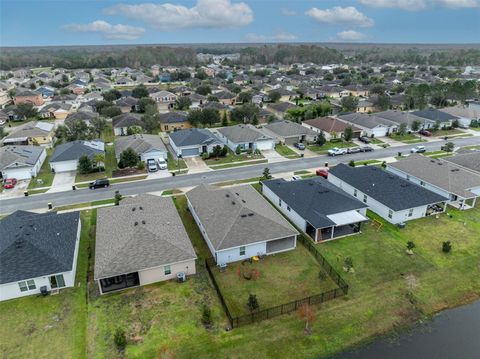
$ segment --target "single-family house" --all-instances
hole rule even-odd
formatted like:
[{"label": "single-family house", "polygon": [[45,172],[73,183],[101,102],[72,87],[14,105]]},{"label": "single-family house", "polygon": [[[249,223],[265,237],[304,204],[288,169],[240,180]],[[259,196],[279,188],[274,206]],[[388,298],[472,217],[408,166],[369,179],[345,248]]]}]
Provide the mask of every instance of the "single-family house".
[{"label": "single-family house", "polygon": [[276,142],[288,145],[292,145],[296,143],[302,143],[313,142],[316,140],[317,134],[316,132],[295,122],[284,120],[276,121],[268,124],[263,127],[262,130],[267,136],[274,138]]},{"label": "single-family house", "polygon": [[104,142],[101,140],[94,140],[90,141],[82,140],[78,140],[69,142],[56,146],[54,151],[50,159],[50,167],[53,172],[57,172],[76,171],[80,157],[86,156],[92,160],[94,160],[95,155],[101,154],[105,156]]},{"label": "single-family house", "polygon": [[44,118],[52,118],[56,119],[63,120],[71,113],[71,108],[73,107],[69,104],[58,102],[53,102],[46,105],[39,111],[39,115]]},{"label": "single-family house", "polygon": [[29,90],[25,90],[15,95],[14,99],[14,103],[15,105],[24,104],[32,104],[36,106],[40,106],[44,104],[44,100],[41,94],[37,92]]},{"label": "single-family house", "polygon": [[389,222],[394,224],[403,223],[407,221],[424,217],[429,215],[436,214],[445,210],[448,198],[427,189],[376,166],[372,166],[352,167],[344,164],[340,164],[330,169],[328,179],[333,184],[350,195],[362,201],[374,212]]},{"label": "single-family house", "polygon": [[349,123],[363,130],[364,134],[370,137],[383,137],[388,135],[397,131],[398,126],[396,123],[386,119],[378,117],[373,114],[355,113],[346,114],[340,115],[337,117],[342,121]]},{"label": "single-family house", "polygon": [[279,102],[277,103],[267,104],[267,108],[280,118],[284,119],[283,118],[285,114],[288,109],[296,107],[295,105],[289,102]]},{"label": "single-family house", "polygon": [[374,111],[375,107],[373,102],[367,99],[359,99],[357,106],[356,112],[359,113],[370,113]]},{"label": "single-family house", "polygon": [[252,125],[248,124],[241,124],[233,126],[225,127],[217,129],[220,140],[228,146],[233,152],[239,147],[241,151],[253,150],[273,150],[275,146],[275,140],[271,137],[266,135]]},{"label": "single-family house", "polygon": [[181,129],[187,129],[191,127],[188,118],[188,112],[182,111],[170,111],[163,113],[159,114],[159,118],[160,128],[161,131],[166,132],[175,131]]},{"label": "single-family house", "polygon": [[216,97],[220,103],[230,106],[235,105],[236,100],[236,96],[234,93],[227,91],[220,91],[212,94],[212,96]]},{"label": "single-family house", "polygon": [[218,145],[223,145],[223,143],[211,132],[207,129],[190,128],[188,129],[180,130],[169,133],[169,142],[176,155],[184,157],[198,156],[203,153],[208,152],[208,153],[212,152],[213,148]]},{"label": "single-family house", "polygon": [[3,145],[34,145],[51,146],[53,142],[54,134],[54,124],[47,122],[38,121],[36,122],[31,122],[27,124],[20,129],[11,133],[2,140]]},{"label": "single-family house", "polygon": [[406,159],[393,163],[387,164],[387,171],[400,176],[410,181],[426,188],[449,199],[449,204],[461,209],[469,209],[475,205],[476,198],[480,196],[480,175],[451,162],[440,159],[435,159],[417,154],[413,154]]},{"label": "single-family house", "polygon": [[269,255],[295,249],[298,232],[280,213],[269,204],[267,200],[252,187],[248,185],[229,188],[216,188],[206,184],[202,184],[186,193],[189,209],[200,230],[215,261],[219,265],[242,260],[256,256]]},{"label": "single-family house", "polygon": [[171,92],[163,90],[160,91],[156,92],[150,94],[149,96],[156,102],[158,107],[160,111],[166,111],[170,110],[174,108],[174,104],[178,96]]},{"label": "single-family house", "polygon": [[135,98],[130,96],[126,96],[128,97],[123,97],[119,99],[116,101],[116,105],[119,107],[122,112],[122,113],[126,113],[133,112],[138,110],[138,99]]},{"label": "single-family house", "polygon": [[120,154],[128,148],[133,149],[138,154],[141,161],[145,162],[149,159],[157,160],[161,158],[166,160],[168,152],[162,140],[158,135],[142,134],[134,134],[134,135],[118,137],[115,142],[115,152],[117,163],[120,159]]},{"label": "single-family house", "polygon": [[377,117],[385,119],[395,123],[400,127],[403,124],[405,124],[407,131],[412,131],[412,127],[415,122],[421,126],[418,128],[429,128],[435,124],[435,122],[424,118],[419,117],[415,115],[411,112],[407,112],[394,110],[388,110],[386,111],[378,112],[374,114]]},{"label": "single-family house", "polygon": [[458,152],[455,156],[447,156],[442,159],[445,161],[450,162],[480,175],[480,151],[476,150],[472,151],[468,150],[462,153]]},{"label": "single-family house", "polygon": [[328,240],[360,232],[361,224],[369,219],[366,216],[367,205],[339,189],[323,178],[318,177],[310,179],[291,181],[283,179],[275,179],[262,182],[262,193],[287,217],[300,229],[317,242]]},{"label": "single-family house", "polygon": [[[413,111],[412,114],[425,120],[428,120],[428,122],[433,124],[438,123],[440,127],[451,127],[454,121],[459,119],[458,117],[442,111],[432,108],[417,111]],[[426,129],[433,127],[433,125],[428,126],[430,127],[425,126]]]},{"label": "single-family house", "polygon": [[171,198],[161,197],[150,195],[140,195],[136,197],[123,199],[119,206],[98,209],[96,232],[94,279],[98,284],[101,295],[128,288],[141,286],[171,279],[185,280],[187,276],[195,274],[196,270],[195,262],[196,254],[176,208]]},{"label": "single-family house", "polygon": [[39,214],[23,211],[16,211],[0,220],[0,301],[6,300],[53,291],[57,291],[62,288],[75,287],[76,266],[80,240],[81,224],[79,212],[71,212],[60,214],[53,212]]},{"label": "single-family house", "polygon": [[141,115],[136,113],[123,113],[112,118],[112,124],[114,131],[115,136],[124,136],[128,134],[128,129],[131,128],[138,130],[142,130],[144,127],[144,123]]},{"label": "single-family house", "polygon": [[91,125],[93,120],[99,117],[99,115],[97,112],[87,111],[79,111],[72,113],[67,116],[64,121],[65,124],[71,123],[75,121],[82,121],[86,123],[87,125]]},{"label": "single-family house", "polygon": [[458,117],[459,125],[470,126],[472,120],[480,120],[480,108],[476,109],[474,107],[460,106],[455,106],[451,107],[447,107],[439,110],[442,112]]},{"label": "single-family house", "polygon": [[0,170],[2,179],[13,178],[18,180],[29,179],[37,175],[46,157],[46,149],[40,146],[23,145],[9,146],[0,147]]},{"label": "single-family house", "polygon": [[303,126],[317,133],[323,132],[326,139],[328,140],[334,137],[339,138],[343,138],[345,130],[349,127],[353,128],[352,129],[352,138],[359,138],[362,134],[362,129],[348,123],[342,121],[334,117],[321,117],[309,120],[302,121]]}]

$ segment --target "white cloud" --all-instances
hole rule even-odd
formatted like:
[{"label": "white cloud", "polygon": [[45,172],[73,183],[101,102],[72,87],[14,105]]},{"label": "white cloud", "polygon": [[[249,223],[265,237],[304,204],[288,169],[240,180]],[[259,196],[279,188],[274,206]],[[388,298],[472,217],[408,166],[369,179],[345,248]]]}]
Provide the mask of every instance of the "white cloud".
[{"label": "white cloud", "polygon": [[363,5],[378,8],[395,8],[412,11],[421,10],[431,7],[438,6],[452,8],[473,8],[480,7],[480,0],[358,0]]},{"label": "white cloud", "polygon": [[160,30],[166,31],[184,28],[223,28],[244,26],[250,24],[253,20],[253,12],[249,6],[243,2],[233,3],[229,0],[198,0],[194,7],[189,8],[181,5],[177,5],[169,3],[158,4],[152,3],[146,3],[133,5],[123,4],[115,5],[105,10],[107,14],[112,15],[120,14],[130,18],[142,21]]},{"label": "white cloud", "polygon": [[427,7],[427,3],[426,0],[359,0],[360,3],[367,6],[378,8],[395,8],[412,11],[423,9]]},{"label": "white cloud", "polygon": [[347,7],[341,7],[337,6],[332,8],[323,10],[314,7],[304,13],[317,21],[322,23],[331,24],[345,24],[354,25],[362,27],[370,27],[374,25],[373,19],[369,18],[355,8],[351,6]]},{"label": "white cloud", "polygon": [[353,41],[351,42],[363,40],[366,36],[364,34],[353,30],[344,30],[346,31],[338,32],[337,35],[337,40],[342,41]]},{"label": "white cloud", "polygon": [[282,15],[287,16],[293,16],[297,15],[297,12],[294,10],[288,9],[286,8],[282,8],[281,11]]},{"label": "white cloud", "polygon": [[144,28],[127,25],[119,24],[113,25],[105,21],[101,20],[97,20],[90,23],[84,24],[68,24],[63,26],[64,30],[75,32],[93,32],[102,34],[105,38],[109,39],[122,40],[134,40],[138,38],[145,33],[145,29]]},{"label": "white cloud", "polygon": [[245,37],[245,41],[248,42],[291,42],[297,39],[297,36],[286,32],[284,31],[280,31],[276,32],[272,35],[264,35],[253,33],[248,33]]}]

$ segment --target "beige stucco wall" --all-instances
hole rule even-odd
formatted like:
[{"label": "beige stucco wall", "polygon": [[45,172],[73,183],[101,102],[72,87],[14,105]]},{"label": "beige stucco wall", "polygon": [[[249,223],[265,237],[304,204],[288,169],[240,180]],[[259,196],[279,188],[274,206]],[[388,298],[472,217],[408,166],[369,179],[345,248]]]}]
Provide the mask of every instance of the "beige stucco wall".
[{"label": "beige stucco wall", "polygon": [[153,268],[138,272],[139,275],[140,285],[145,285],[166,280],[174,279],[178,278],[175,276],[180,272],[184,272],[188,275],[196,274],[195,260],[191,260],[177,263],[170,265],[171,269],[171,275],[164,275],[164,266]]}]

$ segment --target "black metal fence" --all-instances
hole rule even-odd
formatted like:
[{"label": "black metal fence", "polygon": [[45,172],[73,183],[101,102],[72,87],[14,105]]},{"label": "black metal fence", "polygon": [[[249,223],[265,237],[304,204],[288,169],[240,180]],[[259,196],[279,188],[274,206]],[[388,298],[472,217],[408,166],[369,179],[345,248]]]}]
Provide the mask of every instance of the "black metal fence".
[{"label": "black metal fence", "polygon": [[302,306],[306,304],[312,305],[321,303],[346,295],[349,289],[348,285],[333,267],[327,261],[316,248],[314,244],[309,240],[301,235],[296,238],[315,256],[319,263],[332,279],[338,286],[338,288],[287,303],[281,304],[277,306],[253,312],[250,314],[234,317],[232,317],[231,313],[218,285],[212,270],[216,265],[212,257],[205,261],[206,268],[228,319],[231,328],[235,328],[240,326],[249,324],[292,312],[297,310]]}]

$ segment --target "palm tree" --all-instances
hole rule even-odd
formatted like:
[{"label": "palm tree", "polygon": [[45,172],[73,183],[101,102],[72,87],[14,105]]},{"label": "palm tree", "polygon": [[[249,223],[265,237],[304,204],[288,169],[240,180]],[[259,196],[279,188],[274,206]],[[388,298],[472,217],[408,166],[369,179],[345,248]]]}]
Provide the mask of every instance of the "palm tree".
[{"label": "palm tree", "polygon": [[100,165],[105,163],[105,155],[101,153],[99,153],[94,155],[94,161],[100,173]]}]

